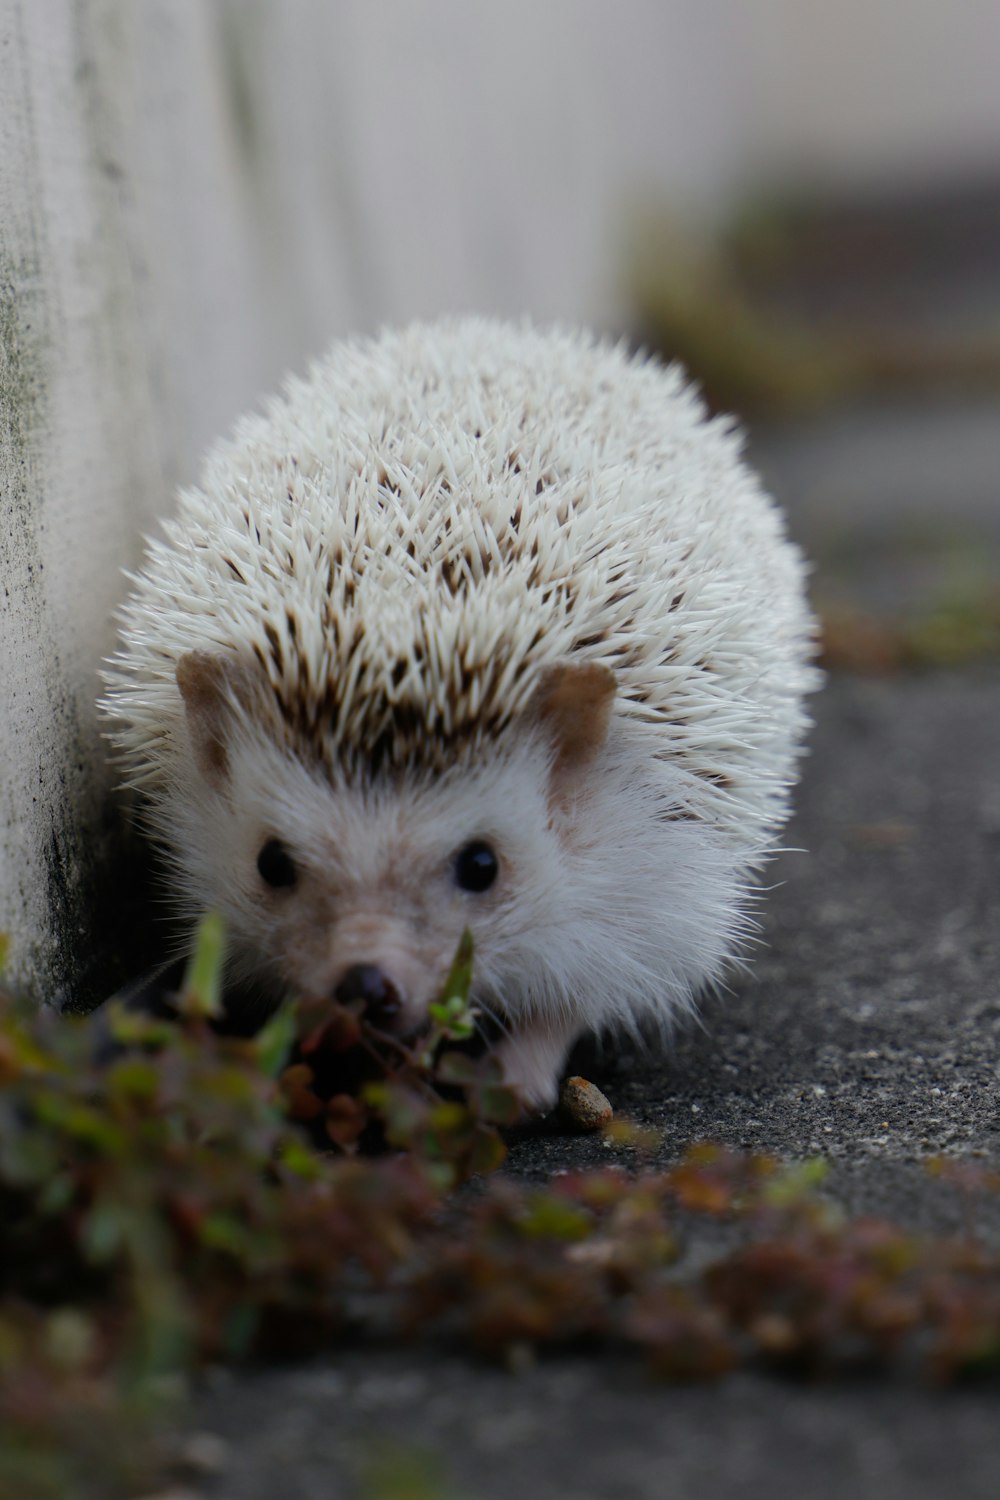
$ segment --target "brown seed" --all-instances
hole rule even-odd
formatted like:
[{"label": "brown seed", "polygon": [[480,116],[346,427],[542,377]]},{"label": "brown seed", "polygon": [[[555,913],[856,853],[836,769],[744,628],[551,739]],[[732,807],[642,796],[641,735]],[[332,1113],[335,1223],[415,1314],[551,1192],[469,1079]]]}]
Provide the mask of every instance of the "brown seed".
[{"label": "brown seed", "polygon": [[580,1076],[573,1076],[565,1080],[562,1086],[559,1104],[561,1113],[566,1122],[579,1131],[595,1131],[608,1124],[613,1117],[613,1108],[604,1094],[592,1083]]}]

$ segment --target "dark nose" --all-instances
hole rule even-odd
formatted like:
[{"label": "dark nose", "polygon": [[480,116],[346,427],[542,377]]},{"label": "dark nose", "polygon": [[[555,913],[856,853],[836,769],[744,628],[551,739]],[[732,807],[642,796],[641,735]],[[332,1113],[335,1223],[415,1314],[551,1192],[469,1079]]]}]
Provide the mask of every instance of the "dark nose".
[{"label": "dark nose", "polygon": [[376,965],[360,964],[350,967],[334,990],[337,1003],[346,1004],[359,1001],[363,1003],[366,1017],[377,1027],[391,1022],[401,1009],[401,999],[395,987]]}]

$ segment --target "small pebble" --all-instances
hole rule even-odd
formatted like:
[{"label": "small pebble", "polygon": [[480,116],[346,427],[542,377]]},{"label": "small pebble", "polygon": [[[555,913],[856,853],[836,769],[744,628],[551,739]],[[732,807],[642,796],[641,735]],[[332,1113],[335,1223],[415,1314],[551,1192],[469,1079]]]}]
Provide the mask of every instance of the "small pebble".
[{"label": "small pebble", "polygon": [[573,1076],[564,1081],[560,1095],[560,1111],[564,1119],[576,1129],[582,1131],[595,1131],[608,1124],[613,1119],[613,1108],[604,1094],[592,1083],[580,1076]]}]

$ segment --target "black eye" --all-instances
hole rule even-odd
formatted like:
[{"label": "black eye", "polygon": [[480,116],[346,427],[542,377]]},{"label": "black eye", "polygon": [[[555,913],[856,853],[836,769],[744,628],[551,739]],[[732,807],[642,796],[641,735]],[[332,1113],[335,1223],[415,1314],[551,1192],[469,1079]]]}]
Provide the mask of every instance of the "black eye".
[{"label": "black eye", "polygon": [[265,883],[274,888],[292,887],[296,882],[297,874],[294,862],[283,844],[274,838],[264,844],[259,853],[257,860],[258,872]]},{"label": "black eye", "polygon": [[460,850],[454,860],[454,872],[456,881],[460,888],[471,893],[480,893],[488,889],[495,881],[499,868],[499,862],[493,849],[484,841],[473,841]]}]

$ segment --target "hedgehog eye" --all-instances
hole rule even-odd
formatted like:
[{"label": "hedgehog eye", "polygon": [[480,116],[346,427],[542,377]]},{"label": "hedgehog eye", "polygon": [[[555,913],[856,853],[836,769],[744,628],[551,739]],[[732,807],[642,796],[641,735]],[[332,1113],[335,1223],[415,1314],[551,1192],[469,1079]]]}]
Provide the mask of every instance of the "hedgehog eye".
[{"label": "hedgehog eye", "polygon": [[270,839],[262,846],[257,859],[257,870],[263,881],[272,888],[286,888],[296,884],[297,874],[295,863],[283,844],[278,839]]},{"label": "hedgehog eye", "polygon": [[460,888],[471,893],[480,893],[492,886],[498,874],[499,862],[496,854],[490,845],[483,841],[477,840],[471,842],[462,848],[454,858],[454,873],[456,882]]}]

